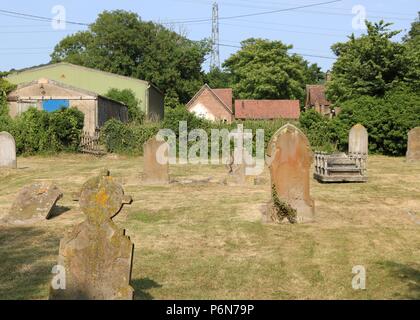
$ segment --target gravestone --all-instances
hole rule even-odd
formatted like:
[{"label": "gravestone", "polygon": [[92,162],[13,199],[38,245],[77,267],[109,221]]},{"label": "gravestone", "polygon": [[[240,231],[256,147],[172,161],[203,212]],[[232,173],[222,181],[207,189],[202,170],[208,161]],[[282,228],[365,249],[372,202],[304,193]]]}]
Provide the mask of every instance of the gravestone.
[{"label": "gravestone", "polygon": [[351,129],[349,133],[349,137],[348,146],[349,147],[348,152],[349,156],[351,156],[355,154],[359,154],[367,156],[368,154],[368,133],[366,129],[363,125],[359,124],[355,124]]},{"label": "gravestone", "polygon": [[7,132],[0,132],[0,168],[10,168],[14,169],[17,167],[16,154],[16,146],[15,141],[12,135],[11,135]]},{"label": "gravestone", "polygon": [[235,160],[234,155],[231,155],[229,161],[226,165],[227,169],[228,169],[228,173],[223,182],[224,184],[231,185],[242,185],[246,184],[246,166],[245,159],[242,159],[242,163],[235,163]]},{"label": "gravestone", "polygon": [[313,158],[309,142],[305,135],[297,128],[291,124],[287,124],[281,128],[274,134],[269,143],[266,152],[266,160],[269,170],[271,178],[271,189],[272,197],[264,213],[264,220],[267,222],[281,222],[287,219],[291,223],[310,222],[314,220],[314,202],[310,196],[310,169]]},{"label": "gravestone", "polygon": [[411,129],[408,134],[407,149],[406,158],[409,162],[410,161],[420,160],[420,127],[416,127],[416,128]]},{"label": "gravestone", "polygon": [[131,203],[131,197],[125,196],[122,186],[115,182],[106,169],[100,175],[88,180],[83,186],[79,201],[80,207],[87,217],[85,221],[73,228],[60,242],[58,265],[63,268],[65,277],[64,288],[56,284],[53,279],[50,290],[50,299],[64,300],[68,299],[75,300],[129,300],[133,299],[134,290],[130,285],[133,252],[134,246],[123,230],[118,227],[111,219],[119,213],[125,203]]},{"label": "gravestone", "polygon": [[163,164],[159,162],[161,156],[168,157],[169,145],[164,141],[159,141],[156,136],[151,138],[146,142],[144,143],[143,148],[144,161],[143,182],[147,184],[165,184],[169,183],[169,165],[167,162]]},{"label": "gravestone", "polygon": [[39,182],[24,187],[18,194],[12,206],[8,215],[4,220],[9,223],[29,223],[51,218],[53,210],[58,200],[62,198],[63,194],[57,186],[51,183]]}]

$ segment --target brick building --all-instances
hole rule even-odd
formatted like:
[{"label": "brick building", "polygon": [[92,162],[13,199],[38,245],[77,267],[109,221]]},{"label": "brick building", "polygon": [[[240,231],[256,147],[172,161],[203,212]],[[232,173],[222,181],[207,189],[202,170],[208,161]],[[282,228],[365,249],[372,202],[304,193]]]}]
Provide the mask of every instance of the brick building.
[{"label": "brick building", "polygon": [[285,119],[297,120],[300,115],[300,107],[299,100],[235,100],[235,119],[246,120],[246,119],[255,120],[270,120],[282,118]]},{"label": "brick building", "polygon": [[188,103],[186,107],[191,112],[195,114],[199,117],[201,117],[211,121],[221,121],[230,123],[234,120],[232,104],[232,89],[228,88],[224,89],[214,89],[210,88],[206,83]]}]

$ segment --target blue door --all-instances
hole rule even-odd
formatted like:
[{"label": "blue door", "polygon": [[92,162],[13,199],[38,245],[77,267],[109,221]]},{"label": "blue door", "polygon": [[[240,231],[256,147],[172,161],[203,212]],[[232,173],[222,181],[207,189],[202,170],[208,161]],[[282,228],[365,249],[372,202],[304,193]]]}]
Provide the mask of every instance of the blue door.
[{"label": "blue door", "polygon": [[68,108],[69,106],[69,100],[56,100],[52,99],[54,100],[43,100],[42,103],[42,109],[48,112],[52,112],[58,110],[59,110],[62,108]]}]

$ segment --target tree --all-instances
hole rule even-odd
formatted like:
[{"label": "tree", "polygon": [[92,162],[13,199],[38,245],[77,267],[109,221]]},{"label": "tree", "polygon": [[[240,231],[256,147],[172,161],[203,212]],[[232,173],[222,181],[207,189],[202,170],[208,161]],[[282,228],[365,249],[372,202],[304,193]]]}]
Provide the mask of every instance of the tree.
[{"label": "tree", "polygon": [[404,65],[409,66],[404,74],[404,81],[409,84],[413,91],[420,92],[420,11],[419,16],[416,21],[412,23],[411,28],[407,35],[403,38],[405,47],[405,54],[403,55]]},{"label": "tree", "polygon": [[185,104],[203,83],[203,74],[201,66],[209,49],[208,41],[192,41],[156,23],[142,21],[137,14],[121,10],[105,11],[99,15],[96,21],[90,26],[88,31],[80,32],[65,38],[56,46],[51,56],[53,62],[65,61],[114,73],[146,80],[156,84],[166,95],[170,99],[174,98]]},{"label": "tree", "polygon": [[403,79],[408,66],[404,64],[403,56],[405,49],[403,44],[391,41],[392,38],[400,32],[398,31],[391,31],[387,28],[393,24],[381,21],[377,23],[366,22],[367,28],[367,34],[356,38],[353,33],[347,42],[333,44],[332,49],[338,57],[332,68],[332,80],[328,83],[327,90],[327,95],[330,100],[337,103],[363,95],[376,96],[380,97],[384,95],[386,91],[398,85]]},{"label": "tree", "polygon": [[314,70],[319,70],[319,68],[310,66],[302,57],[295,54],[289,54],[287,51],[293,47],[286,45],[279,41],[272,41],[252,38],[246,40],[241,43],[242,47],[239,51],[227,59],[223,65],[232,76],[232,80],[234,93],[237,98],[248,99],[299,99],[303,100],[305,92],[305,86],[307,81],[315,81],[314,76]]},{"label": "tree", "polygon": [[227,72],[218,68],[215,68],[211,70],[205,75],[205,82],[212,88],[227,88],[231,86],[231,75]]},{"label": "tree", "polygon": [[120,90],[115,88],[112,88],[104,95],[109,98],[120,102],[126,105],[128,109],[129,121],[136,121],[142,123],[144,119],[144,115],[141,111],[139,106],[139,102],[136,97],[134,92],[129,89]]}]

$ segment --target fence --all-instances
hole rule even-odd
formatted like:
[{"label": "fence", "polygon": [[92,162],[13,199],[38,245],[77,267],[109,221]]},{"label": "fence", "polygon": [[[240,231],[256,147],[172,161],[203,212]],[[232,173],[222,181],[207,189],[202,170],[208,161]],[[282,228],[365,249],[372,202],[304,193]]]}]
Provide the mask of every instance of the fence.
[{"label": "fence", "polygon": [[93,134],[87,132],[83,132],[81,137],[80,150],[82,152],[97,155],[103,155],[106,153],[103,148],[100,144],[99,137],[99,132],[96,132]]}]

